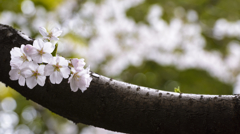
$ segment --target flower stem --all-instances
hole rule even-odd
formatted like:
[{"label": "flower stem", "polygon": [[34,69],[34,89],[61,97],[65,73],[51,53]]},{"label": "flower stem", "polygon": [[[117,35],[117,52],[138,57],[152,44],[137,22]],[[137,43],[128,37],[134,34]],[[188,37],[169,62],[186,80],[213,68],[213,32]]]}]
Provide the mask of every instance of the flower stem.
[{"label": "flower stem", "polygon": [[52,52],[52,56],[56,56],[57,53],[58,43],[56,43],[54,51]]}]

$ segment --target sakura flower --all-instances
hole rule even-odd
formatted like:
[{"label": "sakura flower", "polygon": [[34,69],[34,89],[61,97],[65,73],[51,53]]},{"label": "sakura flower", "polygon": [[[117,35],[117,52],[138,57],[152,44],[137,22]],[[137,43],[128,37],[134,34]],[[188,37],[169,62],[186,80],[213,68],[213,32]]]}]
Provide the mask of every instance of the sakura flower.
[{"label": "sakura flower", "polygon": [[34,62],[30,62],[27,69],[23,70],[23,72],[22,72],[24,75],[26,79],[26,84],[30,89],[34,88],[38,83],[40,86],[44,86],[45,82],[46,76],[44,76],[44,71],[45,65],[38,65],[38,64]]},{"label": "sakura flower", "polygon": [[70,69],[68,67],[68,62],[65,58],[58,56],[57,57],[53,57],[53,60],[47,65],[45,67],[44,72],[45,70],[45,75],[48,76],[50,75],[50,79],[51,83],[56,84],[54,83],[59,84],[62,80],[64,78],[68,78],[70,73]]},{"label": "sakura flower", "polygon": [[79,89],[78,88],[83,92],[88,88],[92,79],[90,76],[90,71],[89,71],[90,69],[89,68],[81,70],[82,71],[77,71],[73,68],[71,69],[72,73],[69,79],[68,83],[70,83],[71,90],[74,92],[75,92]]},{"label": "sakura flower", "polygon": [[74,58],[72,59],[71,60],[71,64],[74,68],[76,71],[80,71],[84,69],[83,67],[84,67],[86,63],[85,64],[83,57],[82,59]]},{"label": "sakura flower", "polygon": [[27,55],[26,54],[24,51],[25,45],[21,45],[21,48],[16,47],[12,48],[10,52],[11,56],[11,59],[10,64],[12,68],[18,68],[24,63],[28,62],[32,60],[31,57],[30,57]]},{"label": "sakura flower", "polygon": [[25,84],[25,74],[23,73],[26,68],[28,65],[29,64],[24,64],[20,66],[17,66],[11,69],[9,73],[11,81],[12,80],[18,80],[19,85],[24,86]]},{"label": "sakura flower", "polygon": [[44,41],[40,39],[33,41],[33,46],[31,45],[26,45],[25,49],[24,47],[24,52],[32,58],[34,62],[40,63],[45,62],[43,63],[48,63],[52,60],[52,56],[51,53],[53,52],[54,48],[50,42],[42,42]]},{"label": "sakura flower", "polygon": [[61,29],[54,27],[56,28],[53,28],[50,32],[46,32],[48,31],[43,27],[39,27],[39,31],[43,37],[43,38],[48,40],[51,41],[57,41],[60,39],[58,37],[61,35],[62,31],[63,30],[59,30]]}]

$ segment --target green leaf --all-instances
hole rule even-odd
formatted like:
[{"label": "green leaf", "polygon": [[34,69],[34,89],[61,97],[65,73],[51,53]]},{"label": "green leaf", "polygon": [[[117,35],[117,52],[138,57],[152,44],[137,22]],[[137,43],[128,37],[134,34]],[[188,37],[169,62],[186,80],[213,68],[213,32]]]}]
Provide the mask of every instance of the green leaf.
[{"label": "green leaf", "polygon": [[174,92],[179,93],[181,93],[179,85],[176,89],[176,87],[174,88]]},{"label": "green leaf", "polygon": [[58,44],[58,43],[55,44],[55,48],[53,52],[52,51],[52,56],[56,56],[57,52]]}]

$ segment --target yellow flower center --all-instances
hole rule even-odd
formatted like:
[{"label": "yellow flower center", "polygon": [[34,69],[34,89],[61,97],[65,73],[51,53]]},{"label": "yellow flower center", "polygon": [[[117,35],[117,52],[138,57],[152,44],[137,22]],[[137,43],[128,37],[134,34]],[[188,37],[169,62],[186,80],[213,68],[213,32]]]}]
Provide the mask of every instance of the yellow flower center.
[{"label": "yellow flower center", "polygon": [[42,48],[40,51],[39,49],[39,54],[41,55],[45,54],[45,51],[44,53]]},{"label": "yellow flower center", "polygon": [[54,65],[54,69],[55,67],[54,71],[60,71],[60,68],[63,66],[61,66],[57,63],[58,64]]},{"label": "yellow flower center", "polygon": [[32,76],[35,76],[37,79],[38,75],[39,75],[41,74],[37,71],[39,70],[35,71],[37,72],[33,71],[32,70],[33,74]]},{"label": "yellow flower center", "polygon": [[21,57],[25,63],[26,60],[27,62],[27,57],[24,53]]}]

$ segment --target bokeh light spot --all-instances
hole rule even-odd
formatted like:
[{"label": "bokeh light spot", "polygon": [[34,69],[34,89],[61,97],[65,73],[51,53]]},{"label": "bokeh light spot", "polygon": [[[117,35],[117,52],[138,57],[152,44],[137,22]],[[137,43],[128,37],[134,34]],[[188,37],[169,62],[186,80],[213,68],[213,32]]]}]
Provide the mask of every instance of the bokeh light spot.
[{"label": "bokeh light spot", "polygon": [[31,15],[35,13],[35,7],[33,2],[29,0],[26,0],[22,2],[21,7],[22,12],[27,15]]},{"label": "bokeh light spot", "polygon": [[4,99],[3,100],[1,104],[3,110],[6,111],[11,111],[15,110],[15,109],[17,105],[15,100],[11,97],[7,97]]},{"label": "bokeh light spot", "polygon": [[32,122],[37,116],[37,114],[36,110],[32,107],[31,106],[26,108],[25,108],[22,113],[22,116],[24,119],[25,120],[28,122]]}]

